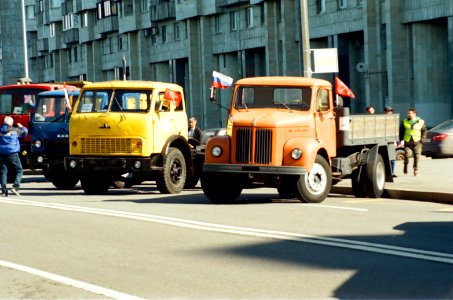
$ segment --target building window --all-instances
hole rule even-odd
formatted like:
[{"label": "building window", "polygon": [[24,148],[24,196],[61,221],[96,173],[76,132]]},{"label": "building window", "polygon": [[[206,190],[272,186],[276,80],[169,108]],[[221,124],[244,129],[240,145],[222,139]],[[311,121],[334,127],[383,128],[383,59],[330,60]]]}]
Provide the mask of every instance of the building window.
[{"label": "building window", "polygon": [[51,24],[50,22],[49,29],[49,37],[54,37],[55,35],[55,24],[53,21]]},{"label": "building window", "polygon": [[260,5],[260,16],[261,24],[264,24],[265,22],[265,12],[264,5]]},{"label": "building window", "polygon": [[124,7],[123,8],[124,14],[124,16],[130,16],[134,14],[133,4],[133,0],[127,0],[123,1],[123,3]]},{"label": "building window", "polygon": [[236,11],[232,12],[230,12],[230,25],[231,31],[237,31],[239,28],[239,20],[238,15]]},{"label": "building window", "polygon": [[324,0],[316,0],[317,13],[320,14],[325,12],[326,10],[326,1]]},{"label": "building window", "polygon": [[277,1],[276,14],[277,22],[280,23],[282,19],[282,15],[281,2],[279,1]]},{"label": "building window", "polygon": [[142,12],[148,12],[149,10],[150,3],[149,1],[151,0],[142,0]]},{"label": "building window", "polygon": [[215,26],[214,31],[216,33],[221,33],[221,15],[216,15],[214,18],[214,28]]},{"label": "building window", "polygon": [[30,5],[26,6],[26,17],[28,20],[36,18],[35,17],[35,6],[33,5]]},{"label": "building window", "polygon": [[164,44],[168,42],[167,37],[167,28],[164,24],[164,26],[162,26],[162,43],[164,43]]},{"label": "building window", "polygon": [[88,11],[85,11],[81,13],[81,27],[87,27],[88,25]]},{"label": "building window", "polygon": [[338,7],[339,9],[343,9],[347,8],[347,0],[338,0]]},{"label": "building window", "polygon": [[118,47],[119,51],[127,51],[128,49],[128,37],[125,33],[124,35],[120,35],[118,38]]},{"label": "building window", "polygon": [[358,7],[362,7],[363,5],[363,0],[357,0],[357,5]]},{"label": "building window", "polygon": [[37,0],[38,12],[39,13],[44,11],[44,5],[43,0]]},{"label": "building window", "polygon": [[174,26],[174,36],[175,40],[179,40],[181,39],[181,35],[180,30],[181,32],[181,27],[179,23],[175,23]]},{"label": "building window", "polygon": [[73,49],[73,62],[77,62],[78,60],[78,48],[76,45]]},{"label": "building window", "polygon": [[250,7],[246,9],[246,22],[247,28],[249,28],[253,27],[253,22],[254,14],[253,7]]},{"label": "building window", "polygon": [[71,13],[64,16],[63,25],[63,31],[65,31],[74,28],[78,28],[79,26],[79,19],[78,15]]},{"label": "building window", "polygon": [[98,2],[97,5],[97,19],[101,19],[112,16],[117,16],[118,14],[117,6],[117,2],[112,0],[104,0],[106,1]]},{"label": "building window", "polygon": [[157,35],[156,34],[152,34],[151,37],[151,41],[152,45],[157,45]]}]

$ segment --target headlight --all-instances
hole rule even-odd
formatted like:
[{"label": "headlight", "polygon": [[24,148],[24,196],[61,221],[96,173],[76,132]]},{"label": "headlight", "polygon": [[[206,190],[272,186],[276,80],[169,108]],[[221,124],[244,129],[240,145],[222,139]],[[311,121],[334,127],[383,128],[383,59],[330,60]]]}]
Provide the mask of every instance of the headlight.
[{"label": "headlight", "polygon": [[40,140],[36,140],[34,144],[36,148],[40,148],[42,146],[42,142]]},{"label": "headlight", "polygon": [[134,164],[134,168],[138,170],[140,169],[142,165],[140,161],[135,161]]},{"label": "headlight", "polygon": [[43,163],[44,159],[43,156],[38,156],[37,159],[38,164],[39,163]]},{"label": "headlight", "polygon": [[302,150],[298,148],[294,148],[296,149],[293,149],[291,153],[291,157],[296,160],[300,159],[302,155]]},{"label": "headlight", "polygon": [[71,160],[69,164],[70,167],[74,169],[74,167],[75,169],[77,165],[76,161],[72,160]]},{"label": "headlight", "polygon": [[222,153],[222,148],[218,146],[214,146],[211,150],[211,154],[215,157],[219,157]]}]

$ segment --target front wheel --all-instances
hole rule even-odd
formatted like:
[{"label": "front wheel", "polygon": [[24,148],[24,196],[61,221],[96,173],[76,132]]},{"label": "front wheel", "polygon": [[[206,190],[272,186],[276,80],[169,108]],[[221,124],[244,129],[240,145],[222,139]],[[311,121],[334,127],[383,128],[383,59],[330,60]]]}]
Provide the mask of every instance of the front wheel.
[{"label": "front wheel", "polygon": [[103,176],[99,174],[84,174],[80,179],[82,188],[87,195],[103,195],[107,193],[112,180],[113,179],[109,176]]},{"label": "front wheel", "polygon": [[311,170],[306,174],[300,176],[297,185],[298,196],[301,201],[307,203],[319,203],[323,201],[327,197],[332,185],[332,177],[330,167],[326,160],[320,155],[317,155],[313,166]]},{"label": "front wheel", "polygon": [[233,204],[241,194],[242,190],[239,180],[235,179],[238,177],[226,174],[212,173],[203,172],[201,176],[201,186],[204,193],[207,198],[212,202],[216,204]]},{"label": "front wheel", "polygon": [[157,187],[159,191],[163,194],[175,194],[180,193],[183,189],[185,183],[186,177],[186,169],[185,158],[180,150],[176,148],[170,147],[167,154],[163,159],[163,167],[157,177],[156,182]]}]

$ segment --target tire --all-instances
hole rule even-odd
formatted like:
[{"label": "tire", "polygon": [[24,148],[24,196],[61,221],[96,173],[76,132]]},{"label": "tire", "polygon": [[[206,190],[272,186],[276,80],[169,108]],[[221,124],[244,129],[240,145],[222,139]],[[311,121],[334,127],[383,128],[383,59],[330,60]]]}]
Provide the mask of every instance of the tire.
[{"label": "tire", "polygon": [[190,173],[192,173],[188,168],[186,178],[184,189],[194,189],[196,186],[201,177],[202,168],[203,166],[203,162],[200,158],[196,158],[193,162],[193,174]]},{"label": "tire", "polygon": [[159,173],[156,180],[156,184],[159,191],[163,194],[175,194],[180,193],[183,189],[185,183],[186,177],[186,168],[185,159],[181,151],[176,148],[170,147],[167,154],[163,159],[163,168]]},{"label": "tire", "polygon": [[228,174],[208,173],[204,172],[201,176],[201,186],[204,193],[207,198],[212,202],[216,204],[233,204],[237,199],[240,195],[242,191],[242,187],[237,179],[233,176]]},{"label": "tire", "polygon": [[327,197],[332,185],[332,177],[331,173],[330,166],[325,159],[321,155],[317,155],[313,166],[311,170],[306,174],[300,176],[296,184],[298,193],[298,197],[302,202],[307,203],[319,203],[323,201]]},{"label": "tire", "polygon": [[291,199],[298,198],[298,194],[296,185],[297,179],[298,178],[286,177],[282,179],[282,183],[277,188],[278,193],[280,197],[280,198],[287,199]]},{"label": "tire", "polygon": [[108,191],[112,179],[108,176],[105,175],[101,176],[98,174],[94,174],[96,175],[83,175],[80,179],[82,188],[87,195],[105,195]]},{"label": "tire", "polygon": [[53,168],[43,168],[43,173],[46,179],[54,185],[57,189],[64,190],[74,189],[74,188],[79,181],[79,177],[72,173],[66,171],[62,166],[60,167],[57,166]]},{"label": "tire", "polygon": [[384,191],[386,173],[385,172],[385,165],[382,157],[379,153],[377,156],[376,163],[367,164],[362,166],[362,171],[357,170],[353,172],[352,181],[352,186],[353,194],[357,197],[361,198],[365,197],[376,198],[380,198]]}]

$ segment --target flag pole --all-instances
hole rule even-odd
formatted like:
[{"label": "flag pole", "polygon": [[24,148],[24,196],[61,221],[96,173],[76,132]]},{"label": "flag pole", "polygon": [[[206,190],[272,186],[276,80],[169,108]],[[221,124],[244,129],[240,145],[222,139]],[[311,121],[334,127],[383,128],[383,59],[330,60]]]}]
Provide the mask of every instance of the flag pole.
[{"label": "flag pole", "polygon": [[21,1],[22,9],[22,22],[23,40],[24,60],[25,79],[28,80],[29,80],[28,58],[28,52],[27,47],[28,49],[26,34],[26,21],[25,4],[25,0],[23,0]]},{"label": "flag pole", "polygon": [[303,63],[304,77],[312,77],[311,62],[310,36],[309,24],[308,19],[308,9],[307,0],[300,0],[301,27],[301,37],[302,53]]}]

